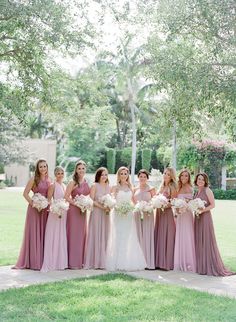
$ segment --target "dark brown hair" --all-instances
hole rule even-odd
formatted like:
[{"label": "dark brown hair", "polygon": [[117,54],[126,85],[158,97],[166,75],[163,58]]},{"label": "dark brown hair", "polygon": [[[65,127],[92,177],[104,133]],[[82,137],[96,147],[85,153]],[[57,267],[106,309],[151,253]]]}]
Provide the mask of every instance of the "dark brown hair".
[{"label": "dark brown hair", "polygon": [[48,177],[48,165],[46,160],[44,159],[40,159],[38,160],[37,161],[35,167],[34,179],[34,183],[33,186],[37,187],[40,181],[40,177],[39,166],[40,163],[45,162],[47,167],[47,172],[46,177]]},{"label": "dark brown hair", "polygon": [[139,170],[137,177],[138,176],[139,178],[140,174],[144,174],[148,177],[146,178],[149,179],[149,173],[146,169],[143,169]]},{"label": "dark brown hair", "polygon": [[[99,183],[98,182],[100,181],[101,177],[103,171],[106,171],[108,175],[108,171],[107,168],[103,167],[101,167],[97,169],[95,175],[95,182]],[[109,181],[107,177],[106,183],[109,183]]]},{"label": "dark brown hair", "polygon": [[79,179],[77,171],[77,167],[80,165],[84,165],[86,169],[86,163],[82,160],[80,160],[76,163],[73,175],[73,179],[75,183],[79,186]]},{"label": "dark brown hair", "polygon": [[203,172],[201,172],[197,174],[194,180],[195,187],[196,185],[197,187],[197,182],[198,178],[200,175],[203,176],[205,182],[204,186],[207,187],[209,186],[209,179],[207,174]]},{"label": "dark brown hair", "polygon": [[179,174],[178,177],[178,189],[180,190],[182,188],[182,184],[181,177],[184,172],[186,172],[188,175],[188,181],[187,183],[191,186],[192,186],[191,179],[191,174],[189,170],[187,169],[182,169]]}]

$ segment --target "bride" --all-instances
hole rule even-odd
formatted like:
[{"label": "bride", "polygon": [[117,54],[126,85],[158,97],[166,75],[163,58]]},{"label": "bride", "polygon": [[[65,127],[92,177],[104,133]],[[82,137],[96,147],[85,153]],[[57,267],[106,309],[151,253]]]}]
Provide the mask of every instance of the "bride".
[{"label": "bride", "polygon": [[106,260],[106,269],[110,271],[121,270],[128,271],[143,270],[147,265],[139,243],[136,228],[134,217],[131,210],[127,210],[125,214],[119,211],[119,206],[126,205],[128,209],[132,201],[133,193],[130,181],[128,168],[124,167],[120,167],[117,172],[117,185],[113,187],[111,192],[113,193],[116,199],[117,203],[116,209],[110,214],[111,226],[108,242]]}]

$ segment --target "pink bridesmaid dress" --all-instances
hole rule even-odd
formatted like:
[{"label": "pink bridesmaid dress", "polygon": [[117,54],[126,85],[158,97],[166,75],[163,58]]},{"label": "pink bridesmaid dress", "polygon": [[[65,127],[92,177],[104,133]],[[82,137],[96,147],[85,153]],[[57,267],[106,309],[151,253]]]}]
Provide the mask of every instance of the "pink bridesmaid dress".
[{"label": "pink bridesmaid dress", "polygon": [[[157,209],[155,227],[154,237],[155,241],[155,264],[156,268],[159,268],[165,270],[172,270],[174,267],[174,255],[175,233],[175,225],[172,208],[165,208],[164,211]],[[165,192],[163,194],[170,200],[170,196]]]},{"label": "pink bridesmaid dress", "polygon": [[[43,262],[44,244],[45,231],[48,215],[48,208],[44,209],[40,212],[35,208],[28,204],[25,226],[24,235],[23,241],[18,259],[16,264],[13,268],[20,269],[27,269],[40,270]],[[33,188],[32,191],[35,193],[39,193],[47,198],[48,189],[50,182],[46,179],[39,182],[38,186]]]},{"label": "pink bridesmaid dress", "polygon": [[[144,214],[143,219],[142,221],[141,218],[140,213],[134,213],[136,225],[138,238],[146,260],[148,270],[149,269],[155,269],[154,244],[154,213],[152,214]],[[145,190],[143,190],[137,189],[134,195],[134,200],[135,202],[140,201],[150,201],[152,197],[151,198],[150,188],[149,188]]]},{"label": "pink bridesmaid dress", "polygon": [[[86,215],[81,212],[80,208],[70,204],[70,206],[67,215],[67,235],[68,257],[68,268],[73,269],[81,269],[84,263],[84,253],[86,234]],[[76,195],[89,195],[90,189],[87,182],[85,181],[78,186],[74,188],[71,194],[72,198],[75,198]]]},{"label": "pink bridesmaid dress", "polygon": [[[60,219],[57,215],[50,212],[48,218],[46,227],[45,238],[44,258],[43,265],[41,271],[45,272],[53,270],[63,270],[68,267],[67,241],[66,232],[66,220],[67,216],[66,212]],[[54,200],[56,199],[60,199],[64,198],[64,189],[62,185],[55,181],[54,197],[53,195]]]},{"label": "pink bridesmaid dress", "polygon": [[[90,215],[88,227],[88,232],[86,245],[85,258],[85,263],[84,268],[87,269],[93,268],[96,269],[104,269],[105,267],[106,255],[106,251],[109,231],[110,215],[106,214],[105,211],[95,206],[94,206],[93,210]],[[95,201],[99,202],[99,199],[103,196],[109,193],[110,189],[108,185],[104,188],[103,186],[98,183],[95,183],[96,185]]]},{"label": "pink bridesmaid dress", "polygon": [[[181,271],[185,271],[196,272],[196,258],[195,253],[194,230],[194,221],[192,212],[190,210],[186,210],[186,211],[178,215],[176,219],[176,235],[175,239],[174,262],[174,270]],[[186,194],[178,194],[178,199],[192,199],[192,193]]]},{"label": "pink bridesmaid dress", "polygon": [[[195,235],[196,259],[196,269],[197,273],[204,275],[215,276],[228,276],[234,274],[227,269],[224,265],[219,252],[215,236],[214,229],[211,212],[209,211],[203,213],[197,218],[195,217],[194,225]],[[206,192],[205,187],[201,192],[195,194],[195,198],[199,198],[206,201],[206,207],[210,205]]]}]

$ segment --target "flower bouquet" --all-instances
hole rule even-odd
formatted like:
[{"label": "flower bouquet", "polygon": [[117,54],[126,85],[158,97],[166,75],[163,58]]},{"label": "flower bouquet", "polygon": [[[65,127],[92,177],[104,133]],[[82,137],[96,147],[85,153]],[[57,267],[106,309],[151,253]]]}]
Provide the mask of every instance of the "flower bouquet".
[{"label": "flower bouquet", "polygon": [[125,201],[118,203],[115,207],[116,213],[117,215],[122,216],[127,216],[128,214],[129,213],[134,210],[134,207],[131,202],[127,201]]},{"label": "flower bouquet", "polygon": [[135,208],[134,211],[136,212],[140,212],[141,218],[142,221],[144,217],[145,212],[146,213],[150,216],[153,212],[153,206],[151,202],[143,201],[138,201],[136,205],[135,204]]},{"label": "flower bouquet", "polygon": [[154,196],[151,201],[152,202],[153,208],[162,209],[160,210],[164,211],[164,209],[168,204],[169,201],[168,200],[163,194],[159,194],[159,195]]},{"label": "flower bouquet", "polygon": [[175,216],[182,214],[185,210],[186,212],[187,206],[188,208],[187,202],[183,199],[177,198],[175,198],[171,200],[171,204],[172,206],[176,211],[174,213]]},{"label": "flower bouquet", "polygon": [[[116,204],[116,200],[111,194],[107,194],[105,195],[100,198],[99,197],[99,201],[105,208],[109,208],[110,210],[114,208]],[[109,211],[106,211],[106,214],[109,214]]]},{"label": "flower bouquet", "polygon": [[62,218],[63,215],[68,211],[69,207],[69,203],[64,199],[56,199],[54,200],[53,200],[50,206],[50,211],[54,214],[58,216],[58,218]]},{"label": "flower bouquet", "polygon": [[197,219],[198,217],[199,219],[200,211],[203,210],[205,207],[206,201],[203,200],[199,198],[195,198],[197,199],[190,200],[188,204],[188,206],[192,212],[193,212]]},{"label": "flower bouquet", "polygon": [[80,195],[76,195],[74,199],[74,203],[75,205],[76,206],[81,209],[81,212],[84,213],[88,210],[92,210],[93,204],[93,200],[89,197],[91,196]]},{"label": "flower bouquet", "polygon": [[48,199],[44,196],[39,193],[35,193],[32,198],[33,203],[32,207],[37,209],[39,212],[48,207]]}]

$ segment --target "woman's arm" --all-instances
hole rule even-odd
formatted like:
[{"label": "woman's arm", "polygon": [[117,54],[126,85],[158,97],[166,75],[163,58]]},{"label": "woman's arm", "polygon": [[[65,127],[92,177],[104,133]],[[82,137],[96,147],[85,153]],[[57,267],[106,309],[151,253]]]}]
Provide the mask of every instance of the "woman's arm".
[{"label": "woman's arm", "polygon": [[33,202],[29,195],[30,192],[33,186],[34,182],[34,178],[31,178],[28,182],[24,190],[23,195],[27,202],[32,206]]},{"label": "woman's arm", "polygon": [[214,208],[215,208],[215,200],[214,195],[211,189],[209,188],[206,189],[206,194],[208,198],[210,204],[200,212],[203,213],[209,211]]},{"label": "woman's arm", "polygon": [[75,185],[74,181],[70,181],[66,188],[65,195],[65,197],[66,201],[73,205],[74,205],[74,202],[71,196],[71,194]]},{"label": "woman's arm", "polygon": [[49,187],[48,192],[48,200],[50,204],[52,198],[54,194],[55,186],[55,184],[51,184]]}]

